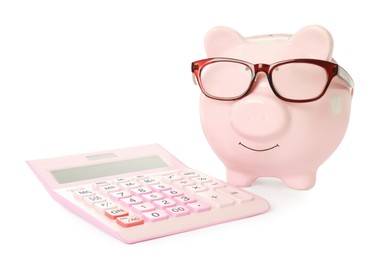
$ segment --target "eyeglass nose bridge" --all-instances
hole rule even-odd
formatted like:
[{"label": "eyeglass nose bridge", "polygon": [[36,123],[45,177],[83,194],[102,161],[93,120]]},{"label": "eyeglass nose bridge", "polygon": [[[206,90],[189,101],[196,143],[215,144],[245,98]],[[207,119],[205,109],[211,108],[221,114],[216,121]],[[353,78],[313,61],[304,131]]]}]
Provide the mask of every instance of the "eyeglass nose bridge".
[{"label": "eyeglass nose bridge", "polygon": [[[251,86],[253,86],[257,80],[258,76],[257,78],[259,72],[264,72],[266,77],[268,80],[269,86],[270,84],[270,78],[269,73],[270,69],[270,65],[268,64],[258,63],[260,64],[253,64],[253,68],[254,74]],[[274,93],[274,90],[273,91]]]},{"label": "eyeglass nose bridge", "polygon": [[258,72],[263,72],[267,75],[269,75],[270,65],[268,64],[258,63],[260,64],[254,64],[254,68],[255,76],[256,76]]}]

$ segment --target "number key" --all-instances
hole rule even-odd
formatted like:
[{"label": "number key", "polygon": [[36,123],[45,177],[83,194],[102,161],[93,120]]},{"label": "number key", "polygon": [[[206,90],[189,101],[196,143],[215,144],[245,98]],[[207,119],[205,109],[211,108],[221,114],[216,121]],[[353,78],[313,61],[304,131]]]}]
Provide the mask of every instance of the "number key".
[{"label": "number key", "polygon": [[176,202],[171,199],[165,198],[167,199],[157,200],[153,202],[153,203],[160,208],[164,208],[174,206],[176,205]]},{"label": "number key", "polygon": [[158,210],[147,212],[145,212],[142,214],[144,218],[148,221],[153,222],[162,220],[167,219],[168,219],[168,214],[164,211],[160,210],[156,209]]},{"label": "number key", "polygon": [[142,203],[144,201],[139,197],[135,196],[131,196],[131,197],[120,199],[120,203],[125,206],[129,207],[133,205]]},{"label": "number key", "polygon": [[171,207],[165,209],[170,216],[178,217],[188,215],[190,214],[190,212],[187,207],[180,205],[179,206]]}]

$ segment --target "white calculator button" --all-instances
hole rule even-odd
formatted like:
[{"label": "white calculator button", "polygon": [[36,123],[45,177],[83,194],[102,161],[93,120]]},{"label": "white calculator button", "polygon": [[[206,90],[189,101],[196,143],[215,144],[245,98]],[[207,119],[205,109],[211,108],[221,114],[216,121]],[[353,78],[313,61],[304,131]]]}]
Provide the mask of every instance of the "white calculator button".
[{"label": "white calculator button", "polygon": [[219,208],[233,205],[235,202],[235,201],[222,193],[219,193],[215,191],[205,191],[203,192],[198,193],[195,195],[199,198],[215,207],[217,207]]},{"label": "white calculator button", "polygon": [[200,174],[193,171],[184,171],[179,174],[187,178],[197,177],[201,175]]},{"label": "white calculator button", "polygon": [[242,191],[238,189],[230,187],[224,187],[226,188],[217,189],[218,192],[221,192],[230,197],[235,199],[238,203],[242,203],[244,202],[251,201],[254,199],[252,195],[248,193]]},{"label": "white calculator button", "polygon": [[168,214],[164,211],[158,209],[156,210],[142,213],[143,217],[145,218],[145,220],[152,222],[168,219]]},{"label": "white calculator button", "polygon": [[211,209],[210,205],[205,204],[207,203],[199,202],[195,202],[191,203],[188,203],[187,206],[191,211],[196,212],[200,212],[207,211]]},{"label": "white calculator button", "polygon": [[164,198],[162,194],[158,193],[148,193],[150,194],[146,194],[142,195],[142,198],[150,202],[152,201],[159,200]]},{"label": "white calculator button", "polygon": [[101,186],[107,186],[112,184],[108,181],[98,181],[100,182],[96,182],[92,184],[93,189],[96,189]]},{"label": "white calculator button", "polygon": [[132,206],[132,209],[136,212],[140,212],[138,213],[150,211],[152,210],[155,210],[155,206],[152,204],[148,202],[145,202],[141,204],[136,204]]},{"label": "white calculator button", "polygon": [[135,195],[141,196],[140,195],[152,193],[152,190],[150,188],[146,187],[137,187],[139,188],[135,188],[130,190],[132,194],[133,193]]},{"label": "white calculator button", "polygon": [[120,191],[110,192],[109,194],[110,198],[114,200],[118,200],[124,198],[130,197],[132,195],[129,191],[125,190],[118,190]]},{"label": "white calculator button", "polygon": [[159,184],[159,180],[155,178],[145,178],[147,179],[143,179],[138,182],[145,185],[152,185]]},{"label": "white calculator button", "polygon": [[116,184],[116,183],[120,183],[129,181],[132,179],[128,178],[117,178],[111,181]]},{"label": "white calculator button", "polygon": [[135,196],[131,196],[131,197],[120,199],[120,203],[125,206],[129,207],[133,205],[142,203],[144,201],[139,197]]},{"label": "white calculator button", "polygon": [[175,181],[172,183],[176,186],[180,188],[184,188],[186,186],[191,186],[195,184],[195,182],[189,179],[182,179],[184,180]]},{"label": "white calculator button", "polygon": [[171,174],[163,176],[161,180],[168,183],[172,183],[174,181],[182,179],[183,177],[177,174]]},{"label": "white calculator button", "polygon": [[184,193],[181,191],[177,189],[173,188],[172,189],[163,191],[161,193],[170,198],[172,198],[178,196],[182,196]]},{"label": "white calculator button", "polygon": [[193,180],[199,183],[204,183],[213,181],[212,180],[211,178],[203,176],[198,176],[200,177],[196,177],[191,180]]},{"label": "white calculator button", "polygon": [[91,190],[87,189],[82,189],[84,190],[77,190],[73,192],[74,196],[76,197],[74,198],[81,199],[86,196],[91,196],[95,194],[96,193]]},{"label": "white calculator button", "polygon": [[225,184],[222,182],[216,181],[212,181],[214,182],[208,182],[203,184],[210,189],[214,189],[221,188],[225,187]]},{"label": "white calculator button", "polygon": [[111,219],[116,219],[118,217],[127,216],[129,213],[123,209],[119,208],[115,208],[113,209],[109,209],[105,210],[105,215]]},{"label": "white calculator button", "polygon": [[188,208],[182,205],[177,205],[179,206],[170,207],[165,209],[166,211],[170,216],[177,217],[188,215],[190,214],[190,212]]},{"label": "white calculator button", "polygon": [[205,186],[197,184],[191,186],[187,186],[184,188],[188,191],[196,193],[197,192],[201,192],[207,190],[207,188]]},{"label": "white calculator button", "polygon": [[127,227],[126,228],[130,227],[144,224],[144,220],[139,216],[134,215],[130,215],[128,216],[120,217],[116,218],[116,223],[123,227]]},{"label": "white calculator button", "polygon": [[106,200],[106,198],[100,195],[92,195],[94,196],[90,196],[84,197],[84,200],[86,204],[91,205],[94,203],[101,202]]},{"label": "white calculator button", "polygon": [[101,212],[108,209],[116,208],[117,206],[116,204],[110,201],[102,201],[104,202],[94,203],[94,208],[99,211]]},{"label": "white calculator button", "polygon": [[161,191],[168,190],[172,188],[173,187],[167,184],[158,184],[156,185],[152,185],[151,188],[155,191]]},{"label": "white calculator button", "polygon": [[197,201],[196,200],[193,196],[185,195],[181,196],[178,196],[173,199],[180,204],[185,204],[193,202]]},{"label": "white calculator button", "polygon": [[177,203],[173,200],[168,198],[164,198],[166,199],[156,200],[152,202],[158,207],[161,208],[165,208],[173,206],[177,205],[175,204]]},{"label": "white calculator button", "polygon": [[102,194],[106,194],[110,192],[116,191],[120,190],[118,189],[120,188],[115,185],[109,185],[107,186],[102,186],[98,188],[98,192],[99,190]]},{"label": "white calculator button", "polygon": [[135,177],[134,175],[132,179],[136,180],[140,180],[143,179],[148,178],[148,175],[136,175]]},{"label": "white calculator button", "polygon": [[119,185],[120,187],[128,189],[133,188],[139,187],[141,186],[138,182],[134,181],[127,181],[129,182],[120,183]]}]

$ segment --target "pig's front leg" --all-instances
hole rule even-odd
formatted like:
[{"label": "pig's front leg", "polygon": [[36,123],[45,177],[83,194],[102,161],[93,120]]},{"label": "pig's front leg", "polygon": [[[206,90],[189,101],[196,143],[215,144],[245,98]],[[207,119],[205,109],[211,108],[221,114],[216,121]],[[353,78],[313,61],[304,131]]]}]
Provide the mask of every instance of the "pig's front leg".
[{"label": "pig's front leg", "polygon": [[231,169],[227,169],[227,182],[235,186],[241,187],[245,187],[251,185],[257,178],[257,176],[252,175],[246,172],[242,172],[233,170]]},{"label": "pig's front leg", "polygon": [[297,173],[288,175],[283,177],[282,180],[287,186],[294,189],[305,190],[312,188],[314,186],[316,179],[316,170],[312,171],[304,171]]}]

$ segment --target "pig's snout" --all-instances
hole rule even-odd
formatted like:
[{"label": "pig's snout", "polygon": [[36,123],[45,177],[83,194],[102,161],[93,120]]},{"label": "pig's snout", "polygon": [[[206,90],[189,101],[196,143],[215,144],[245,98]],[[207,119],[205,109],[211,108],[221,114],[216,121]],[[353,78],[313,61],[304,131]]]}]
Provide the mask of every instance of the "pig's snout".
[{"label": "pig's snout", "polygon": [[231,125],[238,133],[246,137],[267,138],[277,136],[285,131],[290,123],[290,117],[286,108],[279,102],[273,98],[262,96],[256,96],[241,99],[233,104],[231,115]]}]

